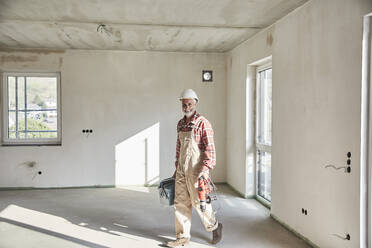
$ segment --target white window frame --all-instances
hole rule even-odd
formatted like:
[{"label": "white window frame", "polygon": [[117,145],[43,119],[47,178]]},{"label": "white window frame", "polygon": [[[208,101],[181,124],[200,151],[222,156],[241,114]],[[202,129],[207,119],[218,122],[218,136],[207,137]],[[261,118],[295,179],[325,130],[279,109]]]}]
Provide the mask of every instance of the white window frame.
[{"label": "white window frame", "polygon": [[270,59],[270,61],[266,63],[256,67],[256,118],[255,139],[256,150],[255,157],[256,157],[255,162],[255,175],[256,177],[255,184],[256,199],[257,199],[263,204],[269,207],[271,206],[271,202],[264,198],[258,194],[258,155],[257,157],[258,151],[265,152],[272,154],[271,149],[272,151],[272,145],[260,144],[258,138],[259,130],[259,126],[261,119],[260,104],[259,104],[261,101],[259,92],[260,94],[259,79],[260,81],[259,73],[263,71],[271,68],[272,70],[272,62]]},{"label": "white window frame", "polygon": [[[59,72],[49,72],[45,73],[27,72],[3,72],[1,86],[3,94],[2,95],[2,103],[3,107],[2,112],[3,125],[2,132],[2,146],[13,145],[60,145],[61,143],[61,99],[60,95],[61,91],[60,74]],[[57,77],[57,138],[50,138],[28,139],[8,139],[8,122],[9,118],[8,113],[9,108],[8,99],[8,82],[7,78],[10,76],[19,77]]]},{"label": "white window frame", "polygon": [[371,163],[372,161],[372,109],[372,78],[372,13],[371,13],[364,16],[363,20],[362,63],[362,88],[361,93],[362,97],[361,102],[361,143],[360,166],[360,243],[360,247],[363,248],[371,247],[372,241],[372,195],[372,167]]}]

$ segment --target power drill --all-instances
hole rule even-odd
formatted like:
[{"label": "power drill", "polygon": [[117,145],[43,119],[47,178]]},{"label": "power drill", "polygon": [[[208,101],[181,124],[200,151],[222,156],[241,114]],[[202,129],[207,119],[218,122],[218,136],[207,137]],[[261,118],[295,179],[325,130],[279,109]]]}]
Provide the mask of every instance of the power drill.
[{"label": "power drill", "polygon": [[206,203],[210,203],[211,201],[209,194],[211,193],[211,191],[209,179],[205,179],[204,176],[200,176],[198,179],[198,194],[200,202],[200,207],[202,212],[204,212],[206,209]]}]

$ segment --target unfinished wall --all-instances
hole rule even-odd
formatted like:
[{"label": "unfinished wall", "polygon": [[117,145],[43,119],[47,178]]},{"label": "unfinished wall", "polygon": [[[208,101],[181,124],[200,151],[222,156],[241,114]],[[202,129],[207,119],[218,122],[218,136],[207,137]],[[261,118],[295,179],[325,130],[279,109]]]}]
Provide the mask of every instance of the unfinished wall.
[{"label": "unfinished wall", "polygon": [[[232,50],[228,57],[228,66],[227,133],[229,138],[227,145],[227,181],[243,194],[247,195],[248,186],[251,182],[245,182],[244,177],[247,173],[246,164],[246,148],[252,144],[253,139],[246,140],[245,130],[246,112],[250,115],[255,114],[246,107],[246,103],[252,103],[253,99],[248,97],[246,102],[246,85],[247,65],[269,55],[273,56],[273,136],[272,159],[272,214],[320,247],[359,247],[359,234],[360,136],[362,22],[363,15],[372,11],[372,2],[368,0],[326,0],[313,0],[280,20],[269,28]],[[328,163],[343,167],[346,163],[346,154],[349,150],[352,154],[351,174],[324,168]],[[331,234],[345,235],[347,232],[351,235],[351,241],[344,241]],[[301,214],[301,208],[306,208],[310,213],[306,216]]]},{"label": "unfinished wall", "polygon": [[247,81],[247,65],[271,55],[272,51],[271,45],[267,43],[267,37],[271,35],[273,29],[272,27],[259,33],[253,38],[244,43],[230,52],[227,59],[227,96],[227,147],[226,145],[228,166],[227,173],[227,180],[229,184],[241,193],[247,196],[251,196],[249,193],[251,187],[252,181],[246,182],[245,177],[252,172],[246,171],[246,157],[252,156],[252,146],[254,146],[254,128],[255,122],[254,118],[255,102],[254,96],[255,92],[255,81]]},{"label": "unfinished wall", "polygon": [[[215,129],[217,154],[217,165],[212,174],[216,182],[225,182],[225,157],[226,67],[224,54],[140,52],[94,51],[71,50],[46,52],[40,51],[0,51],[0,70],[4,71],[61,72],[62,99],[62,146],[32,146],[0,147],[0,187],[57,187],[107,185],[114,185],[119,173],[120,184],[129,184],[154,183],[158,180],[172,175],[174,168],[176,133],[176,123],[182,116],[181,107],[177,97],[184,88],[194,88],[200,97],[199,112],[208,118]],[[204,84],[201,81],[202,69],[213,69],[214,84]],[[26,161],[36,161],[36,166],[31,168],[25,165]],[[93,129],[93,133],[88,136],[82,133],[82,129]],[[42,171],[41,175],[36,173]]]}]

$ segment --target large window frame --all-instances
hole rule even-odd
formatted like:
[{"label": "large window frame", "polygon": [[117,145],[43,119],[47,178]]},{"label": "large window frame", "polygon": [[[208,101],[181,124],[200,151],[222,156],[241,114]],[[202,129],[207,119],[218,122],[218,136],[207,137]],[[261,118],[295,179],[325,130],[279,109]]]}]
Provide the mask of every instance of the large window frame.
[{"label": "large window frame", "polygon": [[[260,153],[269,153],[271,157],[272,145],[272,132],[270,139],[271,143],[266,143],[261,141],[261,137],[260,137],[263,119],[263,110],[262,106],[264,101],[261,96],[261,89],[262,91],[260,80],[260,73],[267,70],[272,69],[272,63],[271,61],[262,65],[261,65],[256,68],[256,126],[255,130],[256,136],[255,134],[256,154],[256,181],[255,185],[256,191],[256,198],[264,204],[270,207],[271,201],[258,193],[261,191],[259,190],[260,178],[259,167],[261,162],[260,159]],[[272,114],[271,116],[271,131],[272,129]]]},{"label": "large window frame", "polygon": [[[2,106],[3,104],[2,113],[3,124],[2,133],[2,146],[13,145],[60,145],[61,143],[61,93],[60,72],[45,72],[47,73],[39,72],[3,72],[1,85],[2,91]],[[9,110],[8,81],[8,77],[15,77],[17,82],[18,77],[25,77],[25,86],[27,83],[26,77],[55,77],[57,82],[56,103],[57,104],[56,109],[57,115],[57,138],[37,138],[27,139],[9,138]],[[52,111],[47,109],[39,110],[40,111]],[[25,99],[26,97],[26,87],[25,89]],[[27,112],[27,109],[24,109],[25,113]]]},{"label": "large window frame", "polygon": [[363,17],[362,66],[361,113],[361,138],[360,171],[360,247],[363,248],[371,247],[372,241],[372,164],[372,110],[372,43],[372,12]]}]

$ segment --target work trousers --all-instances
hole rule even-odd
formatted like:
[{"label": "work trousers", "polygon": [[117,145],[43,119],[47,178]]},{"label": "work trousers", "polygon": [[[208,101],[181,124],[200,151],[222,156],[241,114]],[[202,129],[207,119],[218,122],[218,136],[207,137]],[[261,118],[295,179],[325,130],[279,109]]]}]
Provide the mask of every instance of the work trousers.
[{"label": "work trousers", "polygon": [[192,213],[192,207],[194,207],[199,215],[206,230],[210,232],[214,230],[218,227],[218,222],[215,217],[211,204],[206,204],[206,209],[203,213],[200,208],[200,201],[198,195],[198,177],[202,169],[202,166],[200,156],[201,155],[200,150],[193,136],[193,131],[185,132],[180,131],[178,134],[180,142],[180,152],[179,161],[176,172],[175,195],[175,200],[174,204],[175,210],[175,226],[177,238],[190,238],[190,234]]}]

